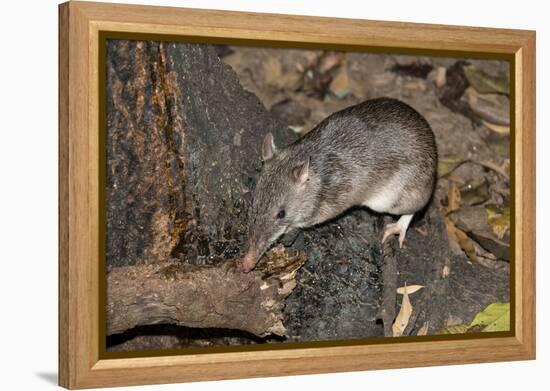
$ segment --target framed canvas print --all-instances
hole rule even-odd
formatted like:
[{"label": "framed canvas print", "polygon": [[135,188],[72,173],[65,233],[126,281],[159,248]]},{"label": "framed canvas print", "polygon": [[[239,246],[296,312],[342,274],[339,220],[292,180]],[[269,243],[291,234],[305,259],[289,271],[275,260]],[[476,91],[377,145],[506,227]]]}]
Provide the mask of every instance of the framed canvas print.
[{"label": "framed canvas print", "polygon": [[528,359],[535,358],[535,32],[527,31],[79,2],[60,4],[60,107],[59,380],[65,388],[83,388]]}]

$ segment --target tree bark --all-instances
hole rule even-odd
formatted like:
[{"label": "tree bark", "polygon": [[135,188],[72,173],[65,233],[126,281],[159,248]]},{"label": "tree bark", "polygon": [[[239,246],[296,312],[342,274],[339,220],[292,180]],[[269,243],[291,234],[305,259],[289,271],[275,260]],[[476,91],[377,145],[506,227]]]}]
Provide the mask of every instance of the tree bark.
[{"label": "tree bark", "polygon": [[107,259],[107,266],[116,266],[161,262],[173,257],[192,264],[214,264],[234,258],[240,253],[247,235],[247,212],[251,199],[250,193],[261,164],[259,152],[264,135],[272,131],[278,143],[288,143],[294,134],[266,111],[256,96],[242,88],[233,70],[220,61],[211,45],[145,41],[109,40],[107,46]]},{"label": "tree bark", "polygon": [[282,247],[277,247],[268,253],[261,269],[248,274],[242,273],[237,262],[227,262],[214,266],[200,266],[184,264],[176,260],[171,260],[160,263],[117,267],[112,269],[107,275],[107,335],[121,333],[136,326],[158,324],[174,324],[189,327],[234,329],[246,331],[260,337],[271,335],[285,336],[286,329],[282,322],[282,311],[284,300],[296,285],[294,278],[296,271],[305,262],[305,256],[302,252],[290,257]]}]

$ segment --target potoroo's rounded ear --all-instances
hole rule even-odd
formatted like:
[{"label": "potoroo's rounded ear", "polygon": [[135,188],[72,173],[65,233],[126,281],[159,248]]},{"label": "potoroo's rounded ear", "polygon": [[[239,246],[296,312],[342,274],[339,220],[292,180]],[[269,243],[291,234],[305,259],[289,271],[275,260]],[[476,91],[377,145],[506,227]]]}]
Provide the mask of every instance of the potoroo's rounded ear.
[{"label": "potoroo's rounded ear", "polygon": [[262,154],[262,159],[264,162],[269,160],[273,158],[277,152],[277,149],[275,145],[273,136],[271,133],[267,133],[264,139],[261,152]]},{"label": "potoroo's rounded ear", "polygon": [[306,159],[306,160],[298,165],[292,169],[292,179],[298,184],[302,184],[309,179],[309,158]]}]

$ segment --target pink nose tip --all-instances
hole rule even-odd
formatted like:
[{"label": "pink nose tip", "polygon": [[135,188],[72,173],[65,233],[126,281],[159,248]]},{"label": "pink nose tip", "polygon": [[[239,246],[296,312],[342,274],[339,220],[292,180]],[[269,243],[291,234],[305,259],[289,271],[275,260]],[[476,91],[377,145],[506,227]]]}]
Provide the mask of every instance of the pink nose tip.
[{"label": "pink nose tip", "polygon": [[256,263],[254,252],[250,249],[249,251],[246,255],[243,260],[242,267],[244,272],[247,273],[249,272],[255,267]]}]

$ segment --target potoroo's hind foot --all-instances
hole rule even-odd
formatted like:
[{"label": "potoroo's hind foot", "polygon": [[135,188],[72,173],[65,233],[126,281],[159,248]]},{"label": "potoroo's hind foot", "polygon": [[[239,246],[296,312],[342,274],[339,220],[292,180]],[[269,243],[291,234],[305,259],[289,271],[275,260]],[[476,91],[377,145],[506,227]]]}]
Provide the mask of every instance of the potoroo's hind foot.
[{"label": "potoroo's hind foot", "polygon": [[397,234],[399,235],[399,244],[402,249],[405,238],[406,232],[414,214],[409,214],[407,215],[402,215],[396,223],[391,223],[386,225],[382,240],[383,244],[389,236]]}]

